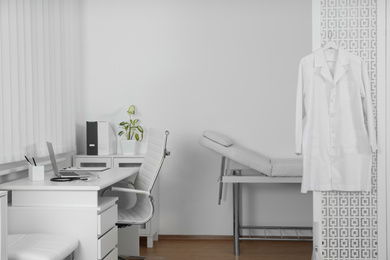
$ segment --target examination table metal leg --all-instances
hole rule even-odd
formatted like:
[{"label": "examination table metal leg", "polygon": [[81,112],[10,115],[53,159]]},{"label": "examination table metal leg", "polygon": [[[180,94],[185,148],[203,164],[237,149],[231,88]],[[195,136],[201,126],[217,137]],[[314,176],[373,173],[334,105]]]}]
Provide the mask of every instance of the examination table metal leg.
[{"label": "examination table metal leg", "polygon": [[[234,246],[234,252],[235,256],[240,255],[240,184],[238,183],[233,183],[233,226]],[[239,175],[242,173],[239,171],[233,171],[234,176],[235,175]]]},{"label": "examination table metal leg", "polygon": [[221,205],[222,196],[223,188],[223,183],[222,179],[224,175],[225,171],[226,163],[226,157],[223,156],[222,159],[221,166],[221,170],[219,180],[219,190],[218,205]]}]

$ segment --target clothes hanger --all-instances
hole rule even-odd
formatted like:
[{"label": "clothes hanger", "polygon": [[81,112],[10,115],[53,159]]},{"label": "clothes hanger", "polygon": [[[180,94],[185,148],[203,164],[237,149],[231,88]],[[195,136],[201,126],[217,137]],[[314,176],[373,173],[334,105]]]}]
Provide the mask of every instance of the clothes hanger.
[{"label": "clothes hanger", "polygon": [[324,53],[328,50],[333,50],[336,52],[332,54],[330,53],[328,53],[332,55],[325,55],[325,60],[328,62],[333,62],[337,61],[337,59],[339,47],[336,42],[332,41],[332,33],[333,32],[329,31],[329,39],[322,48]]},{"label": "clothes hanger", "polygon": [[338,50],[339,48],[337,44],[333,41],[329,41],[323,46],[323,50],[332,49]]},{"label": "clothes hanger", "polygon": [[324,47],[323,45],[323,50],[332,49],[338,50],[339,48],[337,44],[333,41],[332,40],[332,33],[330,30],[329,35],[329,41],[325,43]]}]

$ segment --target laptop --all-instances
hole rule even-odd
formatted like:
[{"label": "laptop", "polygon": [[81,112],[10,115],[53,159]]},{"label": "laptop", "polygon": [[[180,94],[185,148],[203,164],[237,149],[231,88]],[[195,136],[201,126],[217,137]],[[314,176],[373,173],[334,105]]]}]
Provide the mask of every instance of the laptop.
[{"label": "laptop", "polygon": [[88,172],[78,173],[71,171],[65,169],[59,170],[58,169],[57,163],[55,157],[53,146],[51,142],[46,142],[47,144],[48,149],[51,162],[54,173],[58,178],[87,178],[94,177],[94,175]]}]

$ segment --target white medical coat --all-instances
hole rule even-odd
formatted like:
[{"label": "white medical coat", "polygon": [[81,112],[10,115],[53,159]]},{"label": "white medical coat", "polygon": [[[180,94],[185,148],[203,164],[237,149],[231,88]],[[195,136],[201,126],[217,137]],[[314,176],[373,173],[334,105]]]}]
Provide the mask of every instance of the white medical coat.
[{"label": "white medical coat", "polygon": [[370,82],[366,63],[359,57],[340,48],[335,52],[336,61],[328,63],[326,58],[333,51],[320,49],[303,58],[300,63],[299,70],[296,111],[296,153],[303,155],[304,168],[301,192],[305,193],[309,190],[322,191],[332,190],[353,191],[369,191],[371,187],[372,152],[376,151],[377,147],[372,104]]}]

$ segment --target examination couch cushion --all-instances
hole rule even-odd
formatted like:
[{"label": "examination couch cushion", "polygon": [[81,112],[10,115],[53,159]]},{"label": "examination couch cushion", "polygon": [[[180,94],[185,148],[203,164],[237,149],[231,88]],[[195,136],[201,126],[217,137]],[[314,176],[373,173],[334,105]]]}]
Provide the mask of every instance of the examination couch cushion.
[{"label": "examination couch cushion", "polygon": [[208,139],[212,141],[217,143],[226,147],[233,145],[233,140],[230,138],[222,134],[212,131],[204,131],[203,136]]},{"label": "examination couch cushion", "polygon": [[207,130],[209,131],[204,131],[200,144],[230,159],[252,169],[257,171],[262,174],[272,177],[291,177],[302,176],[303,170],[303,163],[302,158],[276,158],[272,159],[262,154],[246,148],[233,142],[233,140],[226,136],[216,132]]},{"label": "examination couch cushion", "polygon": [[228,138],[223,135],[216,132],[210,131],[205,131],[201,140],[200,144],[232,160],[264,174],[270,176],[272,168],[271,159],[264,155],[253,151],[246,148],[240,145],[236,144],[229,138],[229,146],[223,145],[220,144],[221,140]]},{"label": "examination couch cushion", "polygon": [[303,174],[303,160],[300,156],[296,158],[275,158],[271,159],[272,167],[272,171],[271,176],[274,177],[301,177]]}]

